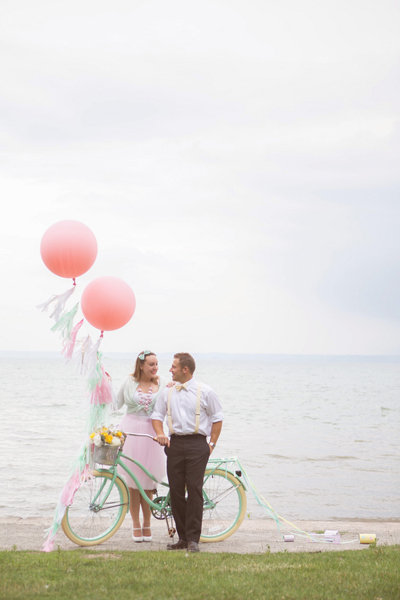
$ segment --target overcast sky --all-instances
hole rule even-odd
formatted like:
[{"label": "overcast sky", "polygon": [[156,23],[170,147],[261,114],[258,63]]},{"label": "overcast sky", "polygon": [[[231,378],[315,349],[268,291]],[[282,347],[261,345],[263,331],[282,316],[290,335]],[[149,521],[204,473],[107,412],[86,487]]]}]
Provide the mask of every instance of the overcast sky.
[{"label": "overcast sky", "polygon": [[[58,220],[75,219],[87,224],[96,236],[99,251],[95,266],[78,280],[76,299],[93,277],[118,275],[130,284],[137,298],[136,314],[125,328],[104,334],[103,351],[137,352],[146,347],[160,353],[169,351],[260,353],[400,354],[400,285],[399,110],[400,6],[397,0],[299,0],[106,1],[2,0],[0,10],[1,66],[0,76],[1,294],[1,350],[59,350],[61,341],[49,330],[53,322],[35,306],[71,286],[71,281],[53,275],[42,262],[38,246],[46,229]],[[95,339],[99,332],[84,325]]]}]

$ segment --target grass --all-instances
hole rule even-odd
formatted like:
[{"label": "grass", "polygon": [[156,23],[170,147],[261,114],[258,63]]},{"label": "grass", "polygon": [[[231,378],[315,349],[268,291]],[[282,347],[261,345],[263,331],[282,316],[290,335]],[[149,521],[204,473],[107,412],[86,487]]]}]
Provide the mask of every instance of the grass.
[{"label": "grass", "polygon": [[280,553],[252,554],[202,553],[189,555],[184,552],[107,552],[86,550],[66,551],[59,550],[52,553],[17,551],[0,552],[0,600],[65,600],[119,600],[123,599],[148,600],[209,600],[277,599],[282,600],[315,599],[396,600],[400,598],[400,546],[376,547],[363,550],[310,553]]}]

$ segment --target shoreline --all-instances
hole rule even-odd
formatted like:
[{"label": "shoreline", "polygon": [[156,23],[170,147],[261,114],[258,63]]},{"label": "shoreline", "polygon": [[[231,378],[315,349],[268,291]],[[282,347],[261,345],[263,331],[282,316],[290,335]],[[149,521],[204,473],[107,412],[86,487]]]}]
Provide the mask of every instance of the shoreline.
[{"label": "shoreline", "polygon": [[[293,542],[284,542],[283,534],[289,533],[289,528],[279,530],[273,519],[245,519],[236,532],[222,542],[200,544],[201,552],[223,552],[244,554],[249,553],[284,552],[310,552],[356,550],[369,548],[369,544],[360,544],[359,534],[376,534],[376,545],[400,545],[400,520],[347,519],[319,521],[305,520],[299,521],[295,524],[306,533],[296,534]],[[45,531],[51,524],[51,520],[38,517],[0,517],[0,550],[41,551],[45,538]],[[112,538],[102,544],[91,546],[91,550],[102,551],[156,551],[165,550],[167,543],[171,542],[164,521],[152,520],[153,541],[149,543],[133,543],[131,536],[131,522],[128,516],[120,528]],[[67,538],[60,527],[55,538],[54,550],[76,550],[80,548]],[[340,543],[323,541],[323,531],[337,529],[340,533]],[[308,535],[314,533],[318,541],[314,541]]]}]

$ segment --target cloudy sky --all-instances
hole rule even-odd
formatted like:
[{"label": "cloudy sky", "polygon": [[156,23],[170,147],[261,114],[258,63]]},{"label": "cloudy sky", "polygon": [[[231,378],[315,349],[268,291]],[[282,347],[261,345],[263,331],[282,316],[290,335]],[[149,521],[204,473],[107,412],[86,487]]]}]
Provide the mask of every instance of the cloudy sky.
[{"label": "cloudy sky", "polygon": [[[400,6],[397,0],[280,0],[169,0],[73,0],[67,3],[50,0],[2,0],[0,10],[1,64],[0,68],[1,304],[1,350],[58,350],[61,342],[50,330],[51,320],[35,306],[70,287],[71,282],[50,273],[41,260],[39,248],[44,231],[56,221],[75,218],[91,227],[100,249],[94,267],[78,280],[77,299],[91,279],[104,275],[119,276],[130,284],[138,300],[135,315],[128,325],[104,336],[104,351],[134,352],[149,347],[158,352],[185,350],[196,352],[374,354],[400,354],[400,285],[399,110]],[[99,333],[85,325],[94,338]]]}]

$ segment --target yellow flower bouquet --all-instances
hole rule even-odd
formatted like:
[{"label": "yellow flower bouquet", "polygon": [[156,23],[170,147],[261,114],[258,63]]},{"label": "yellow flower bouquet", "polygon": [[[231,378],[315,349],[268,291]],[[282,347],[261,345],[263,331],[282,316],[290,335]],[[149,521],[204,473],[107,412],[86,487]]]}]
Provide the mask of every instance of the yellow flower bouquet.
[{"label": "yellow flower bouquet", "polygon": [[127,435],[112,425],[108,428],[104,426],[95,430],[95,431],[90,434],[90,438],[96,447],[108,445],[118,447],[123,445]]},{"label": "yellow flower bouquet", "polygon": [[126,434],[111,425],[110,427],[100,427],[90,434],[90,439],[92,446],[94,462],[111,465],[114,464],[119,449],[123,447],[126,438]]}]

